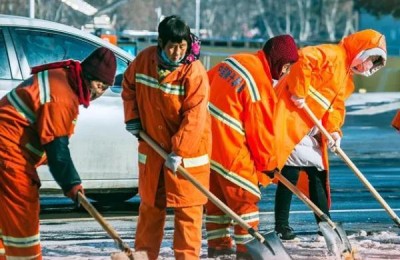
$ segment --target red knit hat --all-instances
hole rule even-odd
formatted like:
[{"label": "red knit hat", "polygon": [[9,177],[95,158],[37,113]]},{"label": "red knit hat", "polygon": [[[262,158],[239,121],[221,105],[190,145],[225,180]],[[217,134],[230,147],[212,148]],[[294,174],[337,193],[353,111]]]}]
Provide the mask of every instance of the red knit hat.
[{"label": "red knit hat", "polygon": [[100,81],[108,85],[113,85],[116,72],[116,58],[114,53],[110,50],[104,47],[100,47],[95,50],[86,58],[81,62],[83,73],[88,74],[95,79]]},{"label": "red knit hat", "polygon": [[298,59],[298,53],[296,44],[292,36],[288,35],[281,35],[272,38],[267,41],[264,46],[263,50],[267,57],[270,66],[271,74],[273,79],[278,80],[282,70],[283,65],[296,62]]}]

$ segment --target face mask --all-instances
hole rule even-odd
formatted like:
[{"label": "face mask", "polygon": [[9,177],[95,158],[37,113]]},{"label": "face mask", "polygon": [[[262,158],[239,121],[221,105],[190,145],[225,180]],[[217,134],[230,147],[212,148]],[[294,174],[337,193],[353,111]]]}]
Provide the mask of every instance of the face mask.
[{"label": "face mask", "polygon": [[374,65],[372,61],[368,59],[363,62],[352,68],[353,72],[357,74],[363,75],[369,77],[371,74],[372,76],[371,69],[372,69]]},{"label": "face mask", "polygon": [[[365,50],[360,52],[353,60],[350,66],[351,70],[356,74],[368,77],[372,75],[380,69],[385,66],[387,56],[385,52],[381,49],[379,48],[373,48],[371,49]],[[373,56],[379,56],[380,58],[378,63],[373,63],[369,60],[369,63],[368,60],[368,59]],[[370,63],[372,63],[372,66],[369,64]]]}]

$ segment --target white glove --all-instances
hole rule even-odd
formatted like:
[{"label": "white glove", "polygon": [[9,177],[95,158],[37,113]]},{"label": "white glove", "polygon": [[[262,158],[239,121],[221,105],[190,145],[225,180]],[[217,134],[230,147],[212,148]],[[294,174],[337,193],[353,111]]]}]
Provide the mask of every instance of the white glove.
[{"label": "white glove", "polygon": [[328,145],[332,152],[333,152],[337,149],[335,148],[340,148],[341,141],[341,137],[339,133],[338,132],[335,132],[331,133],[331,136],[334,141],[335,142],[329,141]]},{"label": "white glove", "polygon": [[303,108],[305,104],[305,99],[303,98],[298,97],[294,95],[293,96],[292,94],[291,99],[296,107],[301,108]]},{"label": "white glove", "polygon": [[165,166],[170,169],[174,172],[176,172],[178,168],[178,167],[182,162],[182,157],[177,155],[173,152],[171,152],[168,156],[165,162]]}]

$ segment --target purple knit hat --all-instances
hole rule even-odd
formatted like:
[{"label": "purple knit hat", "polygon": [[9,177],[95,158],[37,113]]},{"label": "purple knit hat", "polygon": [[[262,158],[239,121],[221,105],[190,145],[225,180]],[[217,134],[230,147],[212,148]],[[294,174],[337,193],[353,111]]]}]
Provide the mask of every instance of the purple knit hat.
[{"label": "purple knit hat", "polygon": [[95,50],[86,58],[81,62],[81,65],[84,73],[88,73],[89,74],[96,79],[109,85],[113,85],[116,72],[116,57],[114,53],[110,50],[104,47],[100,47]]},{"label": "purple knit hat", "polygon": [[296,62],[298,59],[298,52],[296,44],[292,36],[288,35],[281,35],[272,38],[267,41],[264,46],[263,50],[267,57],[270,66],[271,74],[273,79],[278,80],[282,71],[283,65]]}]

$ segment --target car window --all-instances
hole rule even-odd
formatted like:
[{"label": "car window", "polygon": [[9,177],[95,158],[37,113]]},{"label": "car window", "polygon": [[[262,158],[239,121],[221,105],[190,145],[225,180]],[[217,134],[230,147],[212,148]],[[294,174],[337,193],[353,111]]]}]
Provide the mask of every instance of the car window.
[{"label": "car window", "polygon": [[127,61],[125,61],[119,58],[117,58],[117,67],[115,80],[114,84],[110,89],[112,92],[117,93],[121,93],[122,91],[122,84],[123,74],[127,68],[128,66],[128,65]]},{"label": "car window", "polygon": [[[34,30],[30,29],[21,28],[14,30],[14,33],[18,39],[22,49],[22,53],[17,47],[17,53],[20,60],[25,56],[29,67],[31,67],[47,63],[68,59],[82,60],[88,56],[98,46],[82,39],[64,34],[54,33],[56,32]],[[122,58],[117,56],[117,70],[116,74],[115,85],[111,90],[116,93],[120,93],[121,91],[120,87],[122,79],[122,75],[125,71],[128,65],[128,61]]]},{"label": "car window", "polygon": [[1,29],[0,30],[0,79],[11,79],[11,73],[9,61],[8,56],[6,50],[5,42]]},{"label": "car window", "polygon": [[28,61],[30,67],[52,62],[68,59],[72,59],[81,60],[87,56],[92,51],[97,47],[92,44],[66,35],[56,34],[56,33],[22,29],[16,30],[16,34]]}]

